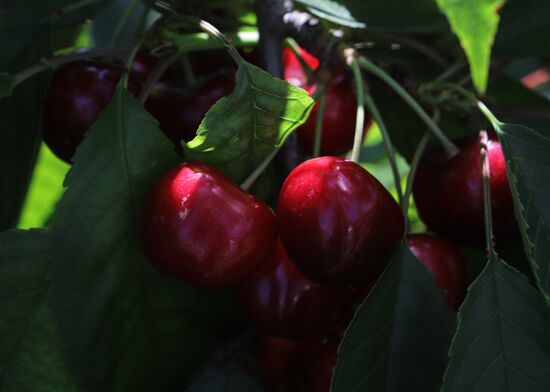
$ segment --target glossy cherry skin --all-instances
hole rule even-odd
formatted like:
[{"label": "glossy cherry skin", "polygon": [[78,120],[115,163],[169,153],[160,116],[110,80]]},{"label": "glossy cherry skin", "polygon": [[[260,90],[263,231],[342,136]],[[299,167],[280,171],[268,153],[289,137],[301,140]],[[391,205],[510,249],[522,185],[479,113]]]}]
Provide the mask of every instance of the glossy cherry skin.
[{"label": "glossy cherry skin", "polygon": [[[473,246],[482,246],[484,239],[483,193],[481,176],[479,139],[476,137],[463,143],[458,154],[449,160],[441,150],[436,150],[426,155],[420,162],[413,187],[413,195],[420,216],[429,228],[445,237],[461,243]],[[515,232],[516,227],[512,196],[507,178],[505,161],[499,141],[494,134],[489,136],[488,155],[490,166],[490,185],[494,232],[497,237],[505,237]]]},{"label": "glossy cherry skin", "polygon": [[407,237],[408,245],[413,254],[418,258],[435,277],[435,282],[437,286],[447,291],[445,303],[450,309],[456,312],[462,303],[466,295],[468,284],[468,274],[465,260],[460,250],[452,243],[446,240],[430,234],[409,234]]},{"label": "glossy cherry skin", "polygon": [[271,210],[262,202],[241,189],[217,169],[200,162],[188,162],[174,168],[163,175],[154,186],[144,209],[142,225],[142,242],[144,250],[151,263],[161,271],[169,275],[176,276],[189,283],[203,287],[218,288],[229,287],[241,284],[256,274],[271,257],[277,238],[276,220]]},{"label": "glossy cherry skin", "polygon": [[329,392],[332,380],[334,370],[338,357],[338,350],[339,342],[334,340],[329,340],[317,348],[310,357],[311,359],[308,363],[308,368],[306,372],[306,383],[308,388],[307,390],[311,392]]},{"label": "glossy cherry skin", "polygon": [[293,170],[286,179],[280,192],[277,210],[281,238],[284,246],[290,257],[299,269],[309,278],[318,283],[335,286],[350,286],[360,289],[365,288],[375,280],[385,267],[403,237],[404,225],[404,218],[398,205],[389,193],[377,179],[356,163],[337,157],[321,157],[306,161]]},{"label": "glossy cherry skin", "polygon": [[233,91],[235,84],[235,79],[234,72],[228,69],[219,72],[205,84],[199,88],[191,90],[175,89],[160,89],[150,96],[146,102],[145,107],[159,122],[161,130],[178,146],[182,141],[188,141],[194,138],[197,130],[201,122],[211,107],[220,99],[228,95]]},{"label": "glossy cherry skin", "polygon": [[[341,155],[352,149],[355,131],[357,102],[355,94],[352,88],[352,80],[344,73],[337,70],[328,86],[326,93],[326,103],[323,118],[323,128],[321,144],[321,155]],[[308,93],[313,94],[317,87],[315,84],[308,84],[307,76],[294,53],[286,47],[283,52],[284,74],[286,80],[293,84],[305,89]],[[308,119],[297,131],[298,139],[305,152],[312,153],[314,145],[318,106],[316,103]],[[318,67],[319,61],[313,56],[301,48],[300,54],[309,66],[314,70]]]},{"label": "glossy cherry skin", "polygon": [[86,131],[95,121],[111,99],[121,75],[121,69],[115,66],[93,61],[79,61],[60,66],[54,73],[45,101],[43,119],[43,131],[42,135],[45,142],[60,159],[69,162],[73,156],[77,147],[83,139]]},{"label": "glossy cherry skin", "polygon": [[329,288],[313,282],[306,278],[294,265],[287,255],[280,241],[276,247],[273,259],[258,275],[238,289],[238,298],[241,306],[250,321],[261,333],[293,338],[319,338],[324,337],[352,314],[352,309],[357,301],[358,293],[351,289]]}]

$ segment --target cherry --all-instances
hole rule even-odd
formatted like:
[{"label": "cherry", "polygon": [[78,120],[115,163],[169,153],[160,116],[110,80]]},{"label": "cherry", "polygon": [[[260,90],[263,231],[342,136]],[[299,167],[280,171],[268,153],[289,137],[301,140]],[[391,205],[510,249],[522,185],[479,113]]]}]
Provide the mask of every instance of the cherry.
[{"label": "cherry", "polygon": [[[78,61],[60,66],[54,73],[51,83],[46,96],[43,117],[43,131],[42,135],[45,142],[59,158],[69,163],[88,128],[94,123],[103,109],[107,106],[113,95],[117,84],[120,78],[122,69],[113,65],[92,61]],[[134,84],[130,84],[130,90],[135,93],[137,89]]]},{"label": "cherry", "polygon": [[350,289],[338,289],[326,287],[313,282],[306,278],[294,265],[287,255],[281,243],[278,241],[272,261],[262,269],[258,276],[243,285],[238,291],[239,302],[251,322],[260,332],[268,334],[294,338],[319,338],[324,337],[352,314],[352,309],[357,301],[358,293]]},{"label": "cherry", "polygon": [[338,357],[338,351],[339,341],[330,340],[318,346],[317,350],[313,351],[308,362],[308,367],[306,371],[306,383],[310,392],[329,392],[332,380],[334,370]]},{"label": "cherry", "polygon": [[[326,103],[323,118],[323,130],[321,144],[321,155],[342,155],[351,149],[353,145],[355,130],[357,99],[351,87],[351,78],[341,71],[337,71],[330,82],[326,92]],[[313,84],[308,84],[307,76],[297,58],[291,50],[285,47],[283,52],[284,76],[287,81],[305,89],[311,94],[316,90],[317,86]],[[307,121],[297,130],[298,139],[306,153],[312,153],[314,145],[318,106],[315,104]],[[319,61],[313,56],[300,48],[300,54],[309,66],[314,70],[318,67]]]},{"label": "cherry", "polygon": [[336,157],[321,157],[306,161],[293,170],[286,179],[280,192],[277,211],[282,242],[289,256],[300,270],[310,279],[318,283],[337,286],[351,286],[357,288],[365,288],[375,280],[382,271],[402,239],[404,228],[404,218],[397,203],[379,181],[359,165],[351,161]]},{"label": "cherry", "polygon": [[[136,80],[142,83],[145,83],[150,75],[152,73],[159,61],[159,59],[148,52],[141,51],[136,54],[133,62],[131,72],[131,76]],[[170,67],[160,76],[159,81],[165,82],[173,79],[174,68]]]},{"label": "cherry", "polygon": [[[460,144],[460,152],[449,160],[442,150],[438,149],[425,155],[420,162],[413,188],[413,194],[420,217],[432,230],[448,238],[464,244],[478,246],[483,244],[484,236],[483,194],[480,163],[480,153],[479,138],[475,137]],[[490,165],[490,185],[494,232],[497,237],[504,237],[514,233],[516,229],[513,202],[506,173],[506,166],[500,143],[493,133],[488,140],[488,157]]]},{"label": "cherry", "polygon": [[258,272],[271,256],[277,239],[276,221],[272,212],[264,203],[241,189],[221,172],[213,167],[201,162],[188,162],[174,168],[163,175],[154,186],[144,209],[142,232],[142,241],[145,252],[150,262],[161,271],[178,277],[189,283],[204,287],[219,288],[241,284]]},{"label": "cherry", "polygon": [[311,344],[320,344],[317,342],[294,340],[266,335],[259,335],[256,346],[256,361],[262,381],[267,391],[277,391],[286,387],[286,390],[298,384],[303,374],[304,361],[305,353],[309,352]]},{"label": "cherry", "polygon": [[204,117],[209,110],[219,99],[230,94],[233,90],[235,85],[234,74],[233,70],[225,69],[219,72],[205,84],[199,88],[191,90],[173,89],[160,89],[153,94],[146,102],[145,107],[159,122],[160,127],[165,134],[178,146],[182,141],[188,141],[194,138],[197,130]]},{"label": "cherry", "polygon": [[444,303],[452,310],[457,312],[466,295],[468,284],[468,274],[465,260],[459,249],[452,243],[446,240],[433,235],[425,234],[409,234],[407,237],[408,245],[413,254],[417,257],[436,278],[435,282],[437,286],[448,291]]}]

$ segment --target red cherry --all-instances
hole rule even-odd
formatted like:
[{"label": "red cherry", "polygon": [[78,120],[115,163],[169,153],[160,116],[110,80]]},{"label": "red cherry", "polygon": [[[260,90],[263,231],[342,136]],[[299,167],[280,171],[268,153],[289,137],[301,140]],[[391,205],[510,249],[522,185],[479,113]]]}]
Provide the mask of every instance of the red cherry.
[{"label": "red cherry", "polygon": [[[45,101],[43,120],[43,139],[53,152],[61,159],[69,163],[77,147],[84,138],[84,134],[99,116],[100,112],[105,108],[111,99],[121,75],[121,68],[111,65],[93,61],[79,61],[60,66],[54,73]],[[131,86],[131,90],[137,90]]]},{"label": "red cherry", "polygon": [[[351,149],[353,145],[355,130],[357,102],[355,94],[351,87],[351,80],[344,72],[337,71],[333,77],[327,89],[326,102],[323,118],[323,131],[321,145],[321,155],[342,155]],[[307,76],[298,59],[290,49],[285,47],[283,53],[284,77],[288,82],[303,88],[311,94],[316,90],[317,86],[313,84],[308,84]],[[312,153],[314,144],[318,105],[315,104],[308,120],[297,130],[298,140],[307,153]],[[300,48],[300,55],[313,70],[317,69],[319,62],[317,58]]]},{"label": "red cherry", "polygon": [[447,291],[447,295],[445,299],[445,303],[452,311],[457,311],[464,299],[466,295],[468,284],[468,274],[465,260],[461,252],[453,243],[433,235],[425,234],[409,234],[407,237],[409,247],[412,252],[426,267],[436,278],[435,282],[437,286]]},{"label": "red cherry", "polygon": [[220,99],[230,94],[233,90],[235,85],[234,74],[233,70],[222,70],[205,84],[201,87],[193,90],[169,89],[160,89],[146,101],[145,108],[159,121],[160,127],[167,136],[178,146],[182,141],[188,141],[194,138],[197,130],[201,122],[211,107]]},{"label": "red cherry", "polygon": [[377,179],[356,163],[337,157],[322,157],[306,161],[291,172],[283,184],[278,201],[277,211],[282,242],[290,257],[301,271],[313,281],[329,285],[364,288],[377,278],[386,265],[402,239],[404,228],[404,218],[397,203]]},{"label": "red cherry", "polygon": [[330,340],[319,346],[316,350],[312,352],[311,358],[308,362],[308,368],[306,372],[306,383],[310,392],[329,392],[332,380],[333,373],[338,357],[338,350],[339,342],[337,341]]},{"label": "red cherry", "polygon": [[[131,75],[134,79],[142,83],[146,82],[150,74],[152,73],[159,61],[159,58],[150,54],[146,52],[141,51],[136,54],[133,64],[132,63]],[[161,76],[159,80],[162,81],[167,81],[173,78],[174,70],[170,66]]]},{"label": "red cherry", "polygon": [[201,162],[189,162],[172,169],[162,176],[155,185],[145,207],[143,217],[142,241],[145,252],[151,263],[163,272],[179,277],[185,281],[200,286],[218,288],[234,286],[242,283],[258,272],[271,256],[277,239],[276,220],[270,209],[261,201],[241,189],[222,173],[213,167]]},{"label": "red cherry", "polygon": [[350,289],[338,289],[326,287],[313,282],[306,278],[294,265],[287,255],[281,243],[278,241],[272,261],[253,279],[242,286],[238,291],[239,302],[251,322],[260,332],[273,335],[296,338],[320,338],[325,336],[351,315],[352,309],[357,300],[358,294]]},{"label": "red cherry", "polygon": [[262,381],[267,391],[276,391],[296,385],[302,376],[304,364],[304,354],[310,350],[309,346],[315,344],[310,341],[302,341],[264,335],[259,335],[256,348],[256,357],[259,370]]},{"label": "red cherry", "polygon": [[[424,156],[419,165],[415,181],[413,185],[413,194],[420,217],[433,231],[458,242],[470,245],[483,245],[484,235],[483,195],[481,175],[479,139],[476,137],[465,142],[456,156],[449,160],[440,148]],[[500,144],[495,135],[490,135],[488,146],[488,157],[490,165],[490,185],[494,232],[497,237],[505,237],[515,232],[515,220],[513,202],[506,173],[506,167]]]}]

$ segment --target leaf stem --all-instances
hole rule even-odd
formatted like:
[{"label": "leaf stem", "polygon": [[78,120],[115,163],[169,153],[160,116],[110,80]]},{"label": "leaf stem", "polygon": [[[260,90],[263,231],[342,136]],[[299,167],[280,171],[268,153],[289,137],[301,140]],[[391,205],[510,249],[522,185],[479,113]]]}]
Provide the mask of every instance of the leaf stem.
[{"label": "leaf stem", "polygon": [[269,165],[279,151],[279,148],[275,148],[256,168],[245,180],[240,186],[243,190],[248,191]]},{"label": "leaf stem", "polygon": [[493,254],[495,242],[493,230],[491,204],[490,181],[490,163],[488,157],[488,136],[486,130],[481,130],[479,134],[480,140],[480,159],[482,179],[483,191],[484,218],[485,226],[485,237],[488,254]]},{"label": "leaf stem", "polygon": [[441,144],[449,156],[454,156],[458,151],[458,149],[442,131],[438,126],[428,115],[424,110],[408,92],[402,87],[389,75],[379,67],[362,56],[359,56],[357,60],[362,68],[383,80],[386,83],[410,106],[427,126],[434,136]]},{"label": "leaf stem", "polygon": [[318,103],[317,101],[318,106],[317,113],[315,128],[315,133],[313,149],[313,157],[319,157],[321,152],[323,126],[324,114],[326,103],[326,93],[323,89],[319,96]]},{"label": "leaf stem", "polygon": [[222,46],[226,49],[233,59],[235,63],[239,66],[245,61],[238,52],[235,47],[232,43],[230,39],[223,34],[214,26],[208,22],[204,20],[192,16],[184,15],[173,16],[170,20],[174,20],[183,22],[197,27],[204,31],[209,36],[214,39]]},{"label": "leaf stem", "polygon": [[303,70],[306,74],[308,81],[312,81],[313,77],[313,73],[314,71],[304,59],[302,55],[300,53],[300,49],[298,45],[294,39],[290,38],[286,38],[285,41],[285,45],[291,50],[298,60]]},{"label": "leaf stem", "polygon": [[364,83],[359,63],[356,57],[351,55],[346,57],[346,61],[351,68],[353,72],[356,85],[357,104],[356,121],[354,140],[351,156],[351,161],[358,163],[363,140],[365,117],[364,105],[365,105]]},{"label": "leaf stem", "polygon": [[80,53],[76,53],[63,56],[58,56],[41,60],[36,64],[28,68],[21,71],[14,76],[14,87],[29,78],[43,71],[51,68],[55,66],[64,64],[80,60],[98,57],[110,56],[117,54],[122,54],[130,52],[132,48],[129,45],[124,47],[120,47],[96,49]]},{"label": "leaf stem", "polygon": [[369,93],[366,93],[364,100],[365,104],[381,131],[386,151],[393,175],[399,204],[403,210],[404,207],[403,190],[402,190],[400,174],[397,165],[395,151],[388,131],[381,115],[372,97]]},{"label": "leaf stem", "polygon": [[112,46],[116,44],[119,39],[120,35],[130,16],[140,2],[140,0],[132,0],[130,4],[126,8],[123,14],[117,24],[109,41],[108,46]]},{"label": "leaf stem", "polygon": [[445,71],[435,78],[435,81],[442,81],[446,80],[465,67],[467,63],[462,59],[459,59],[458,61],[453,64]]},{"label": "leaf stem", "polygon": [[66,7],[58,9],[56,13],[53,18],[54,21],[59,18],[76,11],[87,6],[104,1],[105,0],[80,0],[82,1],[73,2],[75,3],[66,6]]},{"label": "leaf stem", "polygon": [[483,102],[479,101],[477,101],[477,105],[480,110],[491,124],[497,133],[501,133],[501,129],[500,128],[502,124]]},{"label": "leaf stem", "polygon": [[144,39],[143,35],[141,38],[137,40],[128,57],[126,64],[127,72],[123,73],[122,80],[123,86],[126,90],[128,87],[128,82],[130,71],[131,71],[134,60],[142,45],[144,40]]}]

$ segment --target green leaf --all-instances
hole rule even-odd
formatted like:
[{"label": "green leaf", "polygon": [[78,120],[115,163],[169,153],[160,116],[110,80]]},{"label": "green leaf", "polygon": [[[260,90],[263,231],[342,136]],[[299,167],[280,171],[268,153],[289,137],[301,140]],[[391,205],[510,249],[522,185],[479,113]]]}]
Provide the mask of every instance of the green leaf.
[{"label": "green leaf", "polygon": [[298,0],[297,2],[305,6],[312,13],[322,19],[345,26],[353,28],[364,28],[366,27],[365,23],[361,22],[354,18],[348,9],[340,3],[330,0]]},{"label": "green leaf", "polygon": [[378,391],[390,390],[395,391],[438,391],[447,362],[447,351],[455,326],[455,317],[443,304],[443,293],[435,285],[433,275],[415,258],[406,245],[403,244],[364,303],[360,306],[345,334],[339,350],[339,357],[335,370],[332,386],[332,392],[373,390]]},{"label": "green leaf", "polygon": [[447,17],[452,29],[459,39],[468,59],[472,76],[473,84],[480,93],[484,93],[486,89],[489,71],[491,54],[491,50],[498,27],[499,17],[497,10],[504,4],[505,0],[464,0],[460,1],[452,0],[436,0],[441,10]]},{"label": "green leaf", "polygon": [[45,293],[47,289],[46,271],[51,262],[50,250],[51,236],[47,230],[33,230],[29,231],[11,230],[0,234],[0,308],[0,392],[49,391],[75,391],[59,351],[59,338],[55,321],[52,317],[50,308],[45,300]]},{"label": "green leaf", "polygon": [[293,130],[305,122],[313,105],[313,101],[308,95],[306,91],[274,77],[245,61],[239,68],[236,77],[236,87],[233,93],[217,102],[210,110],[201,124],[194,139],[184,145],[186,158],[208,162],[217,166],[237,182],[242,181],[254,169],[276,148],[280,147]]},{"label": "green leaf", "polygon": [[7,97],[11,95],[13,91],[13,85],[15,80],[14,77],[9,74],[2,72],[0,72],[0,99],[3,98]]},{"label": "green leaf", "polygon": [[550,266],[548,262],[550,255],[550,136],[520,125],[501,124],[497,131],[506,160],[508,174],[518,220],[524,243],[524,247],[529,258],[539,286],[548,301],[550,301]]},{"label": "green leaf", "polygon": [[442,391],[550,391],[550,379],[547,374],[550,367],[550,351],[548,328],[550,317],[548,308],[538,294],[529,284],[525,277],[500,260],[496,254],[492,254],[483,272],[470,287],[466,299],[459,312],[458,328],[451,346],[449,366],[445,374]]},{"label": "green leaf", "polygon": [[64,191],[63,182],[65,176],[70,166],[56,157],[46,145],[42,143],[30,185],[18,225],[20,229],[43,227],[48,226],[48,221],[52,214],[57,203],[61,197]]},{"label": "green leaf", "polygon": [[217,392],[221,391],[228,392],[261,392],[262,388],[258,384],[256,380],[233,366],[229,366],[228,368],[222,369],[215,369],[204,373],[198,381],[187,390],[189,392]]},{"label": "green leaf", "polygon": [[170,390],[187,381],[211,354],[228,311],[227,295],[189,287],[179,281],[160,275],[144,258],[139,239],[139,224],[143,200],[156,178],[179,160],[171,143],[159,129],[155,121],[129,93],[119,85],[110,103],[87,133],[86,138],[77,150],[74,163],[64,183],[69,186],[57,209],[52,226],[55,237],[53,248],[55,262],[49,272],[51,281],[48,296],[62,337],[62,352],[75,384],[84,390]]},{"label": "green leaf", "polygon": [[550,2],[543,0],[509,0],[502,10],[499,31],[496,37],[494,49],[495,56],[502,58],[511,58],[536,56],[537,57],[550,55],[550,45],[548,45],[548,36],[550,36]]},{"label": "green leaf", "polygon": [[297,0],[297,3],[303,4],[312,12],[324,19],[350,27],[364,27],[406,32],[422,32],[431,31],[445,27],[444,21],[433,0],[410,0],[406,1],[398,0],[340,0],[336,1],[332,0]]}]

